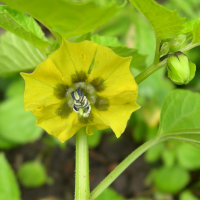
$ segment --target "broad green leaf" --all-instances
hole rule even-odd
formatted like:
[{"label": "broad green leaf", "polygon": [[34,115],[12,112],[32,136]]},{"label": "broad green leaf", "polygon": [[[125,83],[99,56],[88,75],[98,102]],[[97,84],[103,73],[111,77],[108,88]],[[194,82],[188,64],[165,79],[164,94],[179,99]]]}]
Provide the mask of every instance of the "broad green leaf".
[{"label": "broad green leaf", "polygon": [[85,40],[91,40],[91,32],[87,33],[81,35],[76,38],[75,38],[73,42],[77,42],[75,43],[81,42]]},{"label": "broad green leaf", "polygon": [[13,148],[17,146],[17,144],[12,142],[13,141],[6,140],[6,139],[1,137],[1,132],[0,135],[0,149],[6,150],[9,149]]},{"label": "broad green leaf", "polygon": [[180,191],[181,190],[188,184],[189,180],[189,173],[184,169],[178,166],[173,166],[171,167],[162,167],[157,171],[155,179],[155,184],[157,188],[161,191],[166,193],[170,193],[174,194]]},{"label": "broad green leaf", "polygon": [[193,32],[193,38],[192,43],[200,43],[200,18],[198,21],[198,24],[194,27]]},{"label": "broad green leaf", "polygon": [[5,140],[7,139],[1,137],[1,132],[0,134],[0,149],[4,149],[3,150],[7,149],[11,149],[17,146],[19,145],[9,140]]},{"label": "broad green leaf", "polygon": [[1,153],[0,156],[0,191],[0,199],[3,200],[20,200],[20,192],[19,187],[15,178],[15,176],[12,170],[3,153]]},{"label": "broad green leaf", "polygon": [[162,160],[165,166],[170,167],[174,165],[176,159],[176,155],[175,154],[174,149],[165,149],[162,153]]},{"label": "broad green leaf", "polygon": [[198,93],[193,93],[189,91],[183,90],[174,90],[167,96],[164,102],[162,107],[160,121],[160,125],[158,133],[158,138],[159,136],[161,140],[170,139],[184,141],[197,147],[200,148],[200,122],[199,124],[200,118],[200,94]]},{"label": "broad green leaf", "polygon": [[128,48],[125,46],[114,46],[116,47],[111,47],[111,48],[114,52],[120,56],[125,57],[132,56],[132,59],[130,65],[131,68],[140,70],[141,71],[145,69],[146,67],[146,60],[147,56],[145,55],[140,54],[137,49],[132,48]]},{"label": "broad green leaf", "polygon": [[100,36],[96,34],[95,36],[94,34],[91,38],[91,40],[101,45],[113,47],[117,46],[121,46],[122,45],[119,41],[117,37],[105,36]]},{"label": "broad green leaf", "polygon": [[20,77],[20,78],[12,82],[6,90],[6,97],[8,98],[12,98],[16,96],[23,95],[24,91],[25,85],[24,81],[22,77]]},{"label": "broad green leaf", "polygon": [[156,162],[160,157],[164,149],[164,144],[162,143],[158,143],[160,144],[157,144],[149,149],[148,150],[145,154],[145,160],[150,163]]},{"label": "broad green leaf", "polygon": [[200,168],[200,149],[198,149],[190,145],[183,143],[178,147],[177,152],[177,156],[179,164],[183,167],[189,170],[196,170]]},{"label": "broad green leaf", "polygon": [[103,36],[95,35],[93,36],[92,36],[91,40],[99,44],[100,45],[108,46],[110,48],[117,54],[122,57],[125,57],[132,56],[132,59],[130,65],[131,68],[135,68],[141,71],[145,69],[146,65],[146,57],[148,56],[140,54],[137,49],[129,48],[125,46],[122,46],[121,44],[116,37]]},{"label": "broad green leaf", "polygon": [[194,19],[198,17],[199,13],[197,8],[199,7],[199,3],[193,2],[196,0],[192,1],[194,0],[182,0],[181,3],[176,0],[170,0],[165,2],[164,1],[164,6],[170,9],[172,9],[176,8],[178,12],[181,16],[187,16],[187,19]]},{"label": "broad green leaf", "polygon": [[34,45],[40,49],[43,50],[50,45],[49,41],[48,41],[40,27],[33,18],[26,15],[25,13],[13,10],[8,7],[9,6],[4,5],[0,5],[0,26],[9,31],[26,40]]},{"label": "broad green leaf", "polygon": [[118,194],[112,189],[110,188],[106,188],[108,189],[104,189],[106,190],[100,195],[95,199],[97,200],[124,200],[126,199],[122,197]]},{"label": "broad green leaf", "polygon": [[183,27],[183,23],[185,19],[181,18],[177,15],[177,11],[171,11],[160,5],[153,0],[130,0],[130,1],[137,9],[139,11],[145,16],[151,25],[154,31],[157,38],[162,39],[172,38],[176,36],[181,31]]},{"label": "broad green leaf", "polygon": [[17,173],[18,177],[20,181],[24,187],[32,188],[39,187],[45,184],[46,180],[47,180],[47,176],[46,171],[44,167],[41,163],[34,161],[30,161],[25,163],[24,163],[19,169]]},{"label": "broad green leaf", "polygon": [[38,139],[41,135],[43,131],[40,127],[35,126],[35,118],[30,111],[26,112],[23,105],[23,97],[22,95],[18,95],[5,101],[0,104],[0,133],[1,137],[5,138],[5,139],[17,144],[21,144],[34,141]]},{"label": "broad green leaf", "polygon": [[175,90],[171,92],[170,92],[168,96],[166,98],[164,102],[162,107],[160,121],[160,125],[158,133],[160,135],[175,131],[187,129],[191,129],[198,128],[200,129],[200,94],[198,93],[193,93],[189,91],[185,90]]},{"label": "broad green leaf", "polygon": [[16,72],[24,71],[28,71],[33,69],[45,59],[44,57],[36,47],[28,42],[11,33],[7,32],[2,36],[0,38],[0,75],[5,75],[10,74]]},{"label": "broad green leaf", "polygon": [[[127,5],[117,13],[116,13],[114,17],[113,17],[104,24],[96,29],[95,30],[94,32],[99,34],[102,35],[117,37],[119,36],[121,40],[125,41],[127,38],[127,33],[131,27],[130,27],[132,23],[132,20],[131,20],[134,7],[129,5]],[[100,0],[96,0],[98,1]]]},{"label": "broad green leaf", "polygon": [[3,2],[12,8],[22,11],[29,14],[50,29],[52,33],[56,33],[66,38],[67,39],[71,37],[89,32],[94,29],[101,25],[114,15],[117,11],[124,7],[125,3],[119,6],[113,0],[109,2],[109,4],[105,6],[101,6],[97,5],[94,1],[80,2],[73,2],[68,0],[62,1],[64,0],[36,0],[32,1],[22,0],[14,1],[16,0],[3,0]]},{"label": "broad green leaf", "polygon": [[180,195],[179,200],[198,200],[200,199],[196,197],[191,191],[187,190],[183,191]]},{"label": "broad green leaf", "polygon": [[[136,37],[133,38],[133,43],[134,43],[136,48],[138,48],[139,52],[139,53],[148,55],[147,60],[147,66],[151,65],[153,62],[155,54],[154,49],[155,51],[156,45],[156,41],[155,36],[150,25],[144,17],[141,17],[140,13],[136,12],[132,12],[133,18],[134,19],[132,19],[135,25],[135,29]],[[150,75],[149,79],[151,77]]]},{"label": "broad green leaf", "polygon": [[193,30],[199,23],[200,19],[196,19],[194,20],[185,22],[183,25],[184,27],[179,34],[181,35],[184,34],[188,33],[193,31]]}]

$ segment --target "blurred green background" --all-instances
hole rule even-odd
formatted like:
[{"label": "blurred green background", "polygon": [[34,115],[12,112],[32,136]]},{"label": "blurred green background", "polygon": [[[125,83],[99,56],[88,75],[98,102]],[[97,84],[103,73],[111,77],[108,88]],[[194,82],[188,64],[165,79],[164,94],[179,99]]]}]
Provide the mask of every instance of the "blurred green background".
[{"label": "blurred green background", "polygon": [[[23,100],[24,82],[18,73],[13,74],[0,78],[0,148],[2,153],[0,155],[0,191],[5,189],[18,197],[18,188],[20,188],[22,200],[72,200],[74,196],[74,175],[75,137],[62,144],[56,138],[45,133],[41,128],[34,125],[36,120],[32,113],[24,111]],[[200,150],[186,144],[173,141],[169,141],[157,145],[153,147],[127,169],[97,200],[123,200],[127,199],[134,200],[196,200],[200,199]],[[165,98],[170,91],[176,88],[184,88],[191,91],[200,92],[200,46],[186,53],[191,61],[196,64],[197,70],[195,78],[186,86],[177,86],[173,84],[167,76],[166,69],[161,69],[155,73],[139,85],[139,89],[138,104],[141,105],[141,109],[132,114],[125,132],[118,140],[110,130],[100,131],[96,131],[93,136],[88,136],[90,148],[90,170],[91,188],[93,188],[121,161],[136,148],[146,141],[155,136],[158,129],[160,112],[162,104]],[[93,41],[109,46],[125,45],[130,48],[136,48],[139,54],[133,58],[130,70],[134,76],[138,75],[141,71],[147,67],[153,62],[155,46],[155,40],[153,32],[146,19],[129,3],[106,23],[95,30],[91,33]],[[200,0],[167,0],[157,2],[172,10],[177,9],[179,16],[186,17],[187,21],[195,19],[200,17]],[[3,29],[1,31],[0,55],[4,53],[3,45],[6,41],[6,36]],[[25,60],[29,64],[20,52],[9,50],[8,54]],[[103,5],[108,2],[105,0],[96,0],[97,3]],[[42,27],[48,37],[52,37],[47,29]],[[1,180],[6,180],[8,184],[6,186],[1,184]],[[71,40],[77,41],[81,38],[72,38]],[[0,193],[0,199],[4,200]],[[23,43],[20,38],[19,44]],[[118,48],[115,52],[120,52]]]}]

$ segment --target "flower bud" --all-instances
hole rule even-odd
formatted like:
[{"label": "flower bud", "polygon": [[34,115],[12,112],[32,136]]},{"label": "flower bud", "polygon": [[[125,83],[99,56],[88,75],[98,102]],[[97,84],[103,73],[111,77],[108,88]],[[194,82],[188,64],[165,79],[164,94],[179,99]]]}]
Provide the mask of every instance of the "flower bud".
[{"label": "flower bud", "polygon": [[175,84],[179,85],[188,84],[194,77],[196,69],[196,65],[193,63],[189,61],[188,57],[184,54],[181,52],[179,51],[175,53],[168,56],[167,62],[168,76]]},{"label": "flower bud", "polygon": [[161,47],[160,52],[160,57],[164,56],[165,55],[169,52],[169,43],[168,42],[164,42]]},{"label": "flower bud", "polygon": [[169,45],[170,52],[175,52],[179,50],[181,46],[186,40],[186,35],[180,35],[176,37]]}]

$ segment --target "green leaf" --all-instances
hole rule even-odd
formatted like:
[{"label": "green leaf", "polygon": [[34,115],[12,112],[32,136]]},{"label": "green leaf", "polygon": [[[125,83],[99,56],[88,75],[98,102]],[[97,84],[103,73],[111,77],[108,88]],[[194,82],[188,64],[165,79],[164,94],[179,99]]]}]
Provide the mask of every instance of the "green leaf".
[{"label": "green leaf", "polygon": [[170,92],[168,96],[166,98],[164,102],[162,107],[160,121],[160,125],[158,133],[158,137],[160,137],[160,140],[164,141],[165,140],[172,139],[186,142],[200,148],[200,122],[199,124],[200,118],[200,94],[198,93],[193,93],[189,91],[183,90],[175,90],[171,92]]},{"label": "green leaf", "polygon": [[183,189],[188,183],[189,181],[189,173],[184,169],[178,166],[173,166],[171,167],[162,167],[157,171],[155,179],[155,184],[158,189],[163,192],[175,194],[176,193]]},{"label": "green leaf", "polygon": [[97,35],[93,35],[91,38],[91,40],[99,44],[100,45],[108,46],[112,47],[117,46],[121,46],[121,44],[118,39],[117,37],[105,36],[100,36],[96,34]]},{"label": "green leaf", "polygon": [[47,179],[47,176],[46,171],[44,167],[41,163],[34,161],[31,161],[24,163],[19,169],[17,173],[19,179],[23,186],[30,188],[40,187],[40,186],[44,185]]},{"label": "green leaf", "polygon": [[181,3],[176,0],[171,0],[164,3],[164,4],[167,8],[172,9],[176,8],[178,12],[179,13],[183,16],[187,16],[187,19],[194,19],[198,17],[199,13],[198,14],[198,9],[195,9],[199,7],[199,2],[193,2],[197,0],[182,0]]},{"label": "green leaf", "polygon": [[[22,98],[24,90],[24,82],[22,78],[20,78],[14,81],[9,86],[6,91],[6,97],[10,99],[14,99],[13,102],[17,97],[18,99],[21,95],[21,99]],[[19,145],[19,142],[15,140],[13,140],[13,137],[12,137],[4,138],[5,133],[1,132],[0,133],[0,149],[10,149]],[[21,123],[20,119],[18,122],[17,118],[18,119],[16,116],[15,122],[17,119],[17,123],[21,124],[19,123]],[[5,124],[8,126],[10,126],[10,124],[9,123]],[[21,133],[20,133],[19,138],[21,134],[25,134],[23,132]],[[16,133],[12,131],[11,133],[13,134]],[[0,104],[0,111],[2,105]],[[5,101],[4,103],[1,104],[6,105],[5,104]],[[5,128],[5,126],[4,124],[3,128]],[[23,110],[24,113],[24,108],[22,108]],[[16,137],[15,135],[14,138]],[[30,138],[31,139],[32,135]],[[10,110],[9,112],[11,112]],[[9,139],[11,138],[11,140]],[[22,105],[22,102],[21,103]],[[34,135],[33,136],[34,138]]]},{"label": "green leaf", "polygon": [[194,194],[193,195],[191,191],[187,190],[186,190],[180,194],[180,196],[179,200],[199,200],[199,198],[197,198]]},{"label": "green leaf", "polygon": [[112,189],[110,188],[106,188],[108,189],[105,189],[103,193],[96,198],[96,200],[124,200],[126,199],[122,197],[118,194]]},{"label": "green leaf", "polygon": [[181,35],[184,34],[194,31],[192,30],[198,25],[200,20],[199,19],[195,19],[195,20],[185,22],[183,25],[184,27],[179,34]]},{"label": "green leaf", "polygon": [[134,42],[136,48],[138,48],[139,52],[140,53],[148,55],[147,60],[147,64],[148,66],[151,65],[154,59],[155,54],[156,53],[152,50],[156,48],[156,41],[155,36],[150,25],[144,17],[141,17],[140,13],[136,12],[134,12],[132,13],[133,17],[133,21],[136,27],[135,26],[136,37],[133,38],[133,42]]},{"label": "green leaf", "polygon": [[20,78],[12,82],[6,90],[6,96],[7,98],[11,98],[19,95],[23,95],[25,86],[24,80],[20,77]]},{"label": "green leaf", "polygon": [[94,29],[101,25],[114,15],[117,11],[124,7],[126,2],[119,6],[113,0],[109,2],[109,4],[105,6],[101,6],[97,5],[94,1],[80,2],[73,2],[68,0],[62,1],[64,0],[36,0],[30,2],[26,0],[20,0],[16,2],[15,0],[3,0],[3,2],[12,8],[25,12],[29,14],[50,29],[52,33],[56,33],[66,38],[66,39],[71,37],[89,32]]},{"label": "green leaf", "polygon": [[146,65],[146,55],[141,55],[143,54],[138,53],[138,50],[133,48],[129,48],[125,46],[122,46],[121,44],[116,37],[102,36],[100,36],[96,34],[97,35],[92,36],[91,40],[99,44],[100,45],[108,46],[110,48],[117,54],[122,57],[127,57],[132,56],[132,61],[131,59],[130,67],[133,68],[137,69],[141,71],[145,69]]},{"label": "green leaf", "polygon": [[23,97],[22,95],[18,95],[1,103],[0,106],[0,136],[12,142],[17,144],[21,144],[34,141],[38,139],[41,135],[43,131],[40,127],[36,127],[35,124],[36,119],[35,118],[30,111],[26,112],[23,106]]},{"label": "green leaf", "polygon": [[77,42],[75,43],[81,42],[85,40],[91,40],[91,32],[87,33],[81,35],[76,38],[75,38],[73,42]]},{"label": "green leaf", "polygon": [[177,150],[177,156],[179,164],[183,167],[189,170],[196,170],[200,168],[200,149],[198,149],[190,145],[184,143],[180,145]]},{"label": "green leaf", "polygon": [[6,139],[1,137],[1,133],[0,136],[0,149],[6,150],[9,149],[13,148],[17,146],[17,144],[12,142],[13,141],[6,140]]},{"label": "green leaf", "polygon": [[150,163],[156,162],[160,157],[164,149],[164,145],[163,143],[159,143],[155,145],[148,150],[147,151],[145,154],[145,160]]},{"label": "green leaf", "polygon": [[165,149],[162,153],[162,160],[165,166],[170,167],[174,165],[176,159],[174,150],[172,149]]},{"label": "green leaf", "polygon": [[32,70],[33,69],[45,59],[44,57],[37,48],[33,45],[26,41],[11,33],[7,32],[2,36],[0,38],[1,43],[0,48],[0,75],[5,75],[10,74],[15,72]]},{"label": "green leaf", "polygon": [[185,90],[175,90],[171,92],[170,92],[168,96],[166,97],[162,107],[160,121],[160,125],[159,129],[158,134],[162,135],[170,132],[175,131],[187,129],[200,128],[200,94],[198,93],[193,93],[189,91]]},{"label": "green leaf", "polygon": [[130,0],[130,1],[137,9],[139,11],[145,16],[151,25],[154,31],[157,38],[162,39],[172,38],[176,36],[181,31],[183,27],[183,23],[185,19],[181,18],[177,15],[177,11],[171,11],[160,5],[153,0]]},{"label": "green leaf", "polygon": [[19,187],[15,178],[15,176],[11,168],[4,155],[4,154],[1,153],[0,156],[0,164],[1,168],[0,173],[0,199],[5,200],[20,200],[20,192]]},{"label": "green leaf", "polygon": [[140,70],[141,71],[145,69],[146,67],[146,60],[147,56],[139,53],[137,49],[131,48],[129,48],[125,46],[117,46],[115,47],[111,47],[112,50],[117,54],[122,57],[125,57],[132,56],[132,59],[130,65],[131,68]]},{"label": "green leaf", "polygon": [[192,42],[193,44],[196,43],[200,43],[200,19],[198,19],[198,24],[194,27],[193,32],[193,38]]},{"label": "green leaf", "polygon": [[50,45],[49,41],[48,41],[40,27],[35,21],[32,17],[27,16],[25,13],[17,11],[11,9],[7,6],[3,5],[0,5],[0,26],[9,31],[26,40],[34,45],[40,49],[43,50]]}]

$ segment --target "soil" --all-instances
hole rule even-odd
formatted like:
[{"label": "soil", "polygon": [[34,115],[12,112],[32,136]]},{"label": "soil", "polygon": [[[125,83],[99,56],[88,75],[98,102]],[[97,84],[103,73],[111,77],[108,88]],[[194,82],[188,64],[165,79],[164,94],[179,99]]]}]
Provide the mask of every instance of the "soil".
[{"label": "soil", "polygon": [[[57,146],[53,148],[48,147],[43,143],[42,139],[33,143],[24,145],[5,152],[6,156],[16,173],[16,171],[23,162],[37,159],[38,157],[41,158],[47,170],[48,175],[53,178],[53,184],[46,184],[39,188],[28,189],[28,188],[23,187],[19,182],[22,195],[22,200],[41,200],[43,197],[46,200],[74,200],[75,176],[75,146],[72,142],[76,139],[74,137],[67,145],[66,149],[62,149]],[[110,172],[128,155],[138,146],[134,142],[129,131],[126,131],[119,139],[112,142],[111,141],[113,137],[113,133],[108,134],[104,134],[98,147],[89,151],[90,161],[90,182],[91,190],[100,183],[106,175]],[[111,187],[124,197],[133,199],[133,197],[139,196],[148,189],[144,185],[144,180],[150,168],[150,167],[144,160],[142,156],[141,156],[122,173],[114,182]],[[45,137],[45,133],[43,137]]]}]

